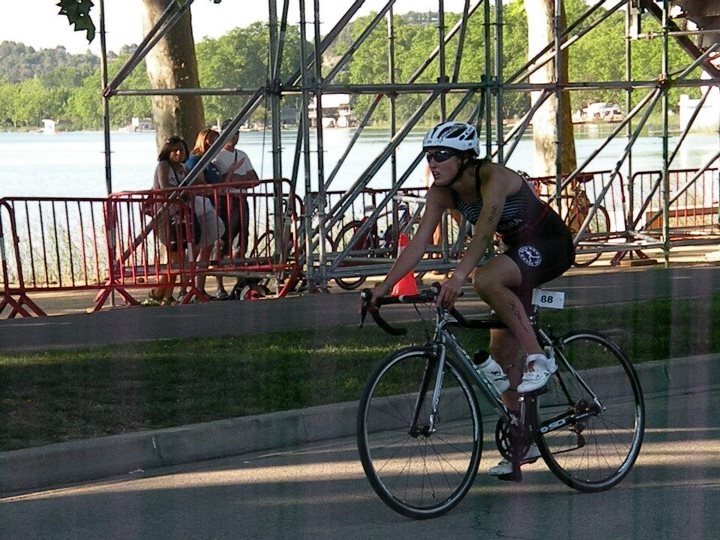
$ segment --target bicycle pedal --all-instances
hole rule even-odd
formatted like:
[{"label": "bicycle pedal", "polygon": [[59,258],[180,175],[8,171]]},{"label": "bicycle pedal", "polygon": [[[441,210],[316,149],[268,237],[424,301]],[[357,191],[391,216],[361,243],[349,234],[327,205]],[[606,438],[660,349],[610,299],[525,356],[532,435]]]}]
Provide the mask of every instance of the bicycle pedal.
[{"label": "bicycle pedal", "polygon": [[513,472],[497,476],[499,480],[507,481],[518,482],[518,483],[522,481],[522,472],[518,467],[518,470]]},{"label": "bicycle pedal", "polygon": [[547,392],[547,385],[544,386],[534,391],[519,393],[523,396],[538,396],[543,394]]}]

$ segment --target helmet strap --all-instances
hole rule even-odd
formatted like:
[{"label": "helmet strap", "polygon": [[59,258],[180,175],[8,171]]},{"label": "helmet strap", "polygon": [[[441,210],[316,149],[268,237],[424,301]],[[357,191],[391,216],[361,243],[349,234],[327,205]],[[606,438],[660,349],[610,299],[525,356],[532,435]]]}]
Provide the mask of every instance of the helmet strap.
[{"label": "helmet strap", "polygon": [[448,187],[452,186],[455,182],[461,178],[464,173],[469,167],[473,165],[476,160],[473,158],[461,157],[461,165],[458,170],[458,171],[451,181]]}]

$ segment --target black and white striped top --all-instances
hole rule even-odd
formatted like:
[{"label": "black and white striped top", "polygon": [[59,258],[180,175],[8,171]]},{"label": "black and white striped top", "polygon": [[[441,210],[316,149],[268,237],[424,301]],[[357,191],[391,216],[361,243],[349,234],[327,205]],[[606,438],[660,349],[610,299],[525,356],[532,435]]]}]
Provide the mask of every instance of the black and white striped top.
[{"label": "black and white striped top", "polygon": [[[497,234],[507,243],[512,243],[514,238],[521,235],[525,236],[541,219],[548,210],[547,205],[537,198],[528,182],[523,178],[521,188],[514,194],[507,197],[496,230]],[[472,203],[465,202],[456,192],[452,191],[453,202],[457,210],[472,224],[476,224],[483,206],[483,202],[478,186],[478,198]]]}]

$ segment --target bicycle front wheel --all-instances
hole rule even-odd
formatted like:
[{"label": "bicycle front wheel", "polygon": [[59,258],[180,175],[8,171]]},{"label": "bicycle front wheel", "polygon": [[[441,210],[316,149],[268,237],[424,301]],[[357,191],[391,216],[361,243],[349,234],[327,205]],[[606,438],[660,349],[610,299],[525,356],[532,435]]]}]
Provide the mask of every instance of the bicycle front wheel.
[{"label": "bicycle front wheel", "polygon": [[[373,373],[365,388],[360,401],[357,419],[357,439],[360,458],[366,475],[373,489],[388,506],[402,515],[416,519],[432,518],[442,515],[457,505],[469,490],[476,476],[481,455],[482,429],[479,406],[471,385],[450,360],[446,361],[442,375],[437,378],[439,362],[437,356],[424,348],[413,347],[398,351],[384,360]],[[436,416],[431,415],[433,392],[438,381],[442,386]]]},{"label": "bicycle front wheel", "polygon": [[639,453],[644,436],[645,416],[644,403],[640,384],[632,364],[612,341],[601,334],[583,331],[569,333],[556,343],[556,359],[558,371],[547,384],[547,392],[538,396],[538,409],[540,432],[537,442],[541,453],[550,470],[566,485],[583,492],[597,492],[609,489],[621,481],[630,471]]}]

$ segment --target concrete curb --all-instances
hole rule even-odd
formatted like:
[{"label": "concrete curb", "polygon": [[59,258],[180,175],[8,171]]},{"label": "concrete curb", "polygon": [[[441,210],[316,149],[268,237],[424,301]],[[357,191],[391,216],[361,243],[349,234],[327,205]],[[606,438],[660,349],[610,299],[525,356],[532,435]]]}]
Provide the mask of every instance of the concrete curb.
[{"label": "concrete curb", "polygon": [[[353,436],[355,431],[356,403],[343,403],[299,410],[223,420],[169,429],[120,435],[51,445],[23,450],[0,453],[0,493],[7,494],[105,478],[191,462],[225,457],[272,449],[280,449],[323,440]],[[710,354],[701,356],[644,363],[636,366],[646,396],[659,392],[704,391],[720,382],[720,354]]]},{"label": "concrete curb", "polygon": [[271,449],[285,448],[305,443],[354,435],[356,403],[344,403],[283,412],[223,420],[168,429],[119,435],[50,445],[34,448],[0,453],[0,492],[5,494],[66,484],[94,480],[191,462],[231,456]]}]

